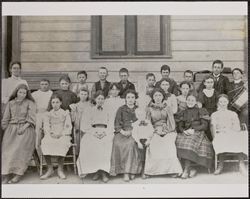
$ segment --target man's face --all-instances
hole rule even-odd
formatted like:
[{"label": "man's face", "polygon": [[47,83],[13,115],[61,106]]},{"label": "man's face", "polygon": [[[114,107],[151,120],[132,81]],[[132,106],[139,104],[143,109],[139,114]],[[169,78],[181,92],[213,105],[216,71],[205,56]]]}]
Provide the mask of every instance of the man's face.
[{"label": "man's face", "polygon": [[162,70],[161,72],[162,78],[168,78],[170,73],[170,71],[168,70]]},{"label": "man's face", "polygon": [[222,66],[223,65],[219,63],[215,63],[212,68],[214,74],[217,75],[221,73],[223,69]]},{"label": "man's face", "polygon": [[108,73],[106,69],[100,69],[99,72],[99,76],[100,80],[106,80],[106,79],[108,75]]},{"label": "man's face", "polygon": [[186,72],[184,75],[184,80],[190,82],[192,82],[193,78],[193,77],[192,73],[190,73]]},{"label": "man's face", "polygon": [[242,75],[243,76],[239,70],[234,70],[233,75],[234,80],[237,80],[242,79]]},{"label": "man's face", "polygon": [[124,72],[120,72],[120,74],[119,75],[122,82],[126,82],[127,81],[129,76],[128,73]]},{"label": "man's face", "polygon": [[13,64],[10,71],[12,72],[10,73],[16,77],[19,77],[21,72],[21,69],[19,64]]},{"label": "man's face", "polygon": [[147,82],[148,86],[154,86],[155,82],[155,77],[154,76],[150,76],[147,78]]},{"label": "man's face", "polygon": [[41,91],[45,92],[49,90],[49,82],[45,81],[41,81],[40,83],[40,87]]}]

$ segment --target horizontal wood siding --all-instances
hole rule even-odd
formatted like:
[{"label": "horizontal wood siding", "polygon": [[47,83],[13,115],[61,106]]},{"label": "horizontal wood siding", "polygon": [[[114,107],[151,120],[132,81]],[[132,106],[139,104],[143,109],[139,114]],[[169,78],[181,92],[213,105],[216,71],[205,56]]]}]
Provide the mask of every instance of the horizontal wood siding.
[{"label": "horizontal wood siding", "polygon": [[98,67],[105,66],[110,70],[109,77],[110,81],[118,81],[118,72],[121,67],[127,67],[131,72],[130,77],[133,82],[138,82],[138,87],[144,84],[146,72],[154,72],[159,80],[160,76],[159,71],[162,64],[169,64],[171,67],[171,74],[177,81],[181,81],[184,70],[190,69],[194,71],[206,70],[210,70],[212,61],[216,59],[220,59],[224,61],[226,67],[238,67],[244,69],[244,53],[246,32],[245,27],[245,16],[171,16],[171,44],[172,58],[156,58],[134,59],[91,59],[90,53],[91,45],[91,16],[48,16],[44,17],[24,16],[21,17],[21,60],[23,64],[23,70],[26,72],[31,71],[68,71],[73,81],[76,81],[76,72],[83,69],[87,70],[89,74],[88,79],[90,83],[98,79],[97,73]]}]

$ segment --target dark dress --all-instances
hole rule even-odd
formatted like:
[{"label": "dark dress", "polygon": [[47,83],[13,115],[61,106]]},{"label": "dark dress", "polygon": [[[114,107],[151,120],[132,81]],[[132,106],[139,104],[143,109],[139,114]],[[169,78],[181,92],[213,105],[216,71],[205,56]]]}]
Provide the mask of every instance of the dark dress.
[{"label": "dark dress", "polygon": [[232,105],[234,100],[238,99],[238,98],[246,88],[244,86],[244,82],[242,81],[238,82],[240,83],[235,83],[234,81],[232,82],[230,82],[229,87],[228,95],[229,99],[229,109],[236,112],[238,115],[241,123],[246,123],[248,126],[248,103],[246,103],[241,107],[237,107]]},{"label": "dark dress", "polygon": [[121,81],[117,83],[117,85],[119,89],[120,90],[119,95],[121,98],[125,98],[124,94],[125,94],[126,91],[130,89],[131,90],[135,90],[135,85],[129,81],[127,81],[127,85],[126,83],[125,88],[123,85]]},{"label": "dark dress", "polygon": [[77,95],[73,92],[70,90],[63,90],[61,89],[56,91],[53,93],[59,95],[62,99],[62,103],[61,108],[64,110],[71,110],[69,106],[70,104],[77,103],[78,101]]},{"label": "dark dress", "polygon": [[218,95],[219,95],[217,91],[215,90],[214,89],[214,93],[211,97],[207,97],[203,91],[198,94],[198,98],[197,102],[198,100],[202,105],[203,108],[206,108],[207,112],[208,110],[209,115],[210,115],[217,110],[217,105]]},{"label": "dark dress", "polygon": [[116,132],[114,137],[113,144],[111,160],[111,169],[110,174],[114,176],[118,174],[130,173],[131,174],[137,174],[141,173],[142,167],[143,155],[141,149],[140,151],[137,145],[136,142],[132,136],[127,137],[121,134],[120,131],[123,130],[127,131],[128,130],[132,130],[132,123],[136,122],[137,120],[135,113],[136,106],[132,109],[131,109],[126,105],[122,105],[118,110],[116,114],[115,123],[115,130]]},{"label": "dark dress", "polygon": [[[213,159],[214,153],[213,149],[212,144],[206,136],[205,131],[208,127],[208,122],[209,116],[207,111],[203,108],[194,107],[192,108],[188,108],[180,113],[177,120],[178,124],[178,133],[176,141],[177,155],[179,158],[189,160],[203,166],[207,168],[211,168],[213,164]],[[193,135],[188,136],[184,134],[184,130],[190,129],[188,128],[193,128],[195,131]]]}]

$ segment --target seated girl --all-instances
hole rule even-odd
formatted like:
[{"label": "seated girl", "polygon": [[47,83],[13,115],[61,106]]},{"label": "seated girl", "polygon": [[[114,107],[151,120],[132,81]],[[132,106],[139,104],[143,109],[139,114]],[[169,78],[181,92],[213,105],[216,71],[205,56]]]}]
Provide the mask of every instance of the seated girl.
[{"label": "seated girl", "polygon": [[182,173],[182,168],[180,163],[177,157],[175,142],[177,134],[175,130],[175,123],[174,118],[171,107],[167,106],[164,102],[165,98],[165,92],[160,88],[155,88],[152,93],[152,102],[148,108],[147,117],[154,127],[153,131],[153,135],[148,144],[149,145],[146,152],[145,170],[144,171],[146,175],[154,175],[173,174],[170,176],[176,177],[177,175]]},{"label": "seated girl", "polygon": [[239,167],[242,174],[246,174],[246,170],[244,162],[244,156],[248,155],[248,133],[244,132],[245,131],[240,131],[240,124],[239,119],[237,113],[230,110],[228,110],[228,106],[229,100],[227,95],[221,94],[218,101],[218,110],[212,114],[211,119],[211,131],[214,138],[213,143],[215,154],[218,155],[219,164],[214,173],[216,176],[222,172],[223,168],[224,155],[227,153],[234,153],[238,155],[239,163]]},{"label": "seated girl", "polygon": [[90,108],[88,114],[83,117],[81,121],[81,131],[85,132],[81,140],[80,147],[80,152],[77,161],[77,166],[79,175],[82,179],[88,174],[95,173],[93,180],[97,180],[101,175],[103,182],[107,182],[109,180],[108,175],[110,171],[110,164],[112,148],[113,141],[114,123],[114,118],[110,117],[110,111],[103,106],[104,105],[105,97],[103,91],[96,91],[94,98],[96,106]]},{"label": "seated girl", "polygon": [[180,87],[181,95],[177,96],[176,99],[177,97],[178,109],[178,114],[181,111],[185,110],[187,107],[187,102],[186,104],[187,96],[189,93],[191,88],[191,84],[189,82],[185,81],[184,81],[180,83]]},{"label": "seated girl", "polygon": [[2,179],[2,183],[16,183],[20,181],[21,176],[23,176],[28,167],[30,161],[32,157],[35,147],[35,113],[36,109],[34,101],[26,84],[19,84],[10,97],[5,109],[2,120],[2,128],[4,132],[2,143],[2,175],[4,179]]},{"label": "seated girl", "polygon": [[51,98],[50,105],[48,109],[49,110],[44,117],[44,136],[41,142],[41,149],[47,163],[48,169],[46,173],[39,178],[42,179],[46,179],[50,177],[54,172],[52,162],[52,158],[55,157],[58,162],[58,166],[57,173],[60,179],[66,179],[63,169],[64,165],[64,159],[71,145],[71,133],[72,127],[70,115],[69,111],[67,109],[66,111],[61,108],[62,100],[60,96],[54,93]]},{"label": "seated girl", "polygon": [[208,123],[209,117],[208,113],[205,109],[196,107],[196,102],[197,104],[196,97],[191,93],[187,98],[187,109],[181,112],[177,121],[178,123],[178,133],[176,141],[177,150],[177,154],[180,159],[184,161],[184,171],[182,174],[181,178],[186,179],[186,178],[195,176],[197,172],[195,169],[191,169],[191,161],[197,164],[205,167],[209,169],[212,168],[213,162],[213,149],[212,144],[206,136],[205,132],[208,128]]},{"label": "seated girl", "polygon": [[118,174],[124,174],[124,181],[128,182],[131,178],[131,180],[135,178],[135,174],[140,174],[142,170],[142,155],[132,135],[133,128],[132,124],[138,120],[134,111],[138,108],[135,104],[137,96],[137,93],[133,90],[128,89],[125,94],[125,98],[126,104],[120,107],[116,113],[115,122],[115,134],[113,144],[112,154],[111,161],[111,172],[110,170],[111,175],[115,176]]}]

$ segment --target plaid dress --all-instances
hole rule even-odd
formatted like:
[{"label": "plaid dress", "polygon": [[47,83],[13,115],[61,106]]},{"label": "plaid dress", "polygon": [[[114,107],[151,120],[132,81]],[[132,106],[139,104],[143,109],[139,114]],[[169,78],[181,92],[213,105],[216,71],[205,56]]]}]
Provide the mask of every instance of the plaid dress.
[{"label": "plaid dress", "polygon": [[[179,158],[189,160],[203,166],[207,168],[211,168],[212,167],[214,152],[212,144],[207,137],[204,131],[208,128],[208,112],[204,109],[200,109],[196,107],[192,107],[194,108],[189,108],[183,111],[179,114],[177,119],[178,125],[178,133],[176,141],[177,155]],[[185,135],[183,131],[191,128],[195,130],[195,134],[189,136]]]}]

